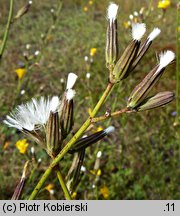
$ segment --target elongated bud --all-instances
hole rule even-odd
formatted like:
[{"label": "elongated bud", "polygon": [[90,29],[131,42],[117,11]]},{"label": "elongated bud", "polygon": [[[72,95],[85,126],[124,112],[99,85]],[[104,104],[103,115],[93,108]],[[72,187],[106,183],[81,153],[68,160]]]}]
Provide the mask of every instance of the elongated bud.
[{"label": "elongated bud", "polygon": [[154,28],[154,30],[150,33],[148,37],[142,45],[140,46],[137,56],[134,61],[132,65],[130,70],[133,71],[143,57],[151,45],[153,40],[160,34],[161,30],[158,28]]},{"label": "elongated bud", "polygon": [[114,132],[115,128],[113,126],[109,126],[107,129],[97,132],[89,136],[79,139],[69,151],[71,153],[73,153],[79,151],[84,148],[86,148],[91,145],[97,142],[109,134],[113,132]]},{"label": "elongated bud", "polygon": [[160,61],[158,65],[150,71],[140,84],[137,85],[130,95],[128,100],[127,107],[132,108],[136,108],[146,97],[154,85],[155,85],[162,75],[164,71],[166,66],[174,60],[175,56],[175,54],[171,51],[167,51],[165,52],[160,54]]},{"label": "elongated bud", "polygon": [[118,57],[118,44],[117,27],[117,19],[118,5],[114,4],[115,3],[110,3],[110,4],[107,10],[107,15],[108,23],[107,32],[106,49],[106,64],[108,68],[113,69],[115,63]]},{"label": "elongated bud", "polygon": [[75,95],[75,90],[72,89],[76,81],[77,77],[77,75],[73,73],[71,73],[68,75],[67,84],[66,91],[65,91],[62,102],[60,109],[60,126],[62,134],[62,138],[65,139],[72,129],[74,123],[73,116],[73,98]]},{"label": "elongated bud", "polygon": [[30,161],[27,161],[24,166],[22,176],[17,186],[16,187],[12,197],[11,200],[16,200],[20,199],[20,197],[22,193],[23,189],[25,185],[26,180],[29,174],[30,165]]},{"label": "elongated bud", "polygon": [[61,130],[59,128],[59,119],[58,114],[56,111],[55,113],[51,112],[46,126],[46,136],[47,148],[47,152],[50,156],[54,157],[58,154],[61,149],[61,142],[62,144],[61,135]]},{"label": "elongated bud", "polygon": [[32,1],[29,1],[27,4],[20,9],[18,11],[14,18],[14,20],[16,20],[23,16],[24,15],[28,12],[32,3]]},{"label": "elongated bud", "polygon": [[174,93],[169,91],[164,91],[166,92],[161,92],[155,95],[144,100],[136,109],[138,111],[143,111],[159,107],[164,105],[170,102],[174,99]]},{"label": "elongated bud", "polygon": [[144,34],[146,30],[146,28],[145,24],[141,23],[142,24],[137,23],[132,25],[132,34],[133,40],[128,46],[125,50],[123,54],[116,64],[112,74],[110,78],[110,82],[112,83],[116,83],[123,79],[124,79],[129,75],[130,69],[137,55],[140,45],[140,41]]},{"label": "elongated bud", "polygon": [[73,161],[70,169],[69,170],[68,174],[66,178],[68,190],[71,192],[73,191],[80,181],[80,173],[82,166],[85,154],[85,149],[82,149],[82,150],[76,153],[75,153]]}]

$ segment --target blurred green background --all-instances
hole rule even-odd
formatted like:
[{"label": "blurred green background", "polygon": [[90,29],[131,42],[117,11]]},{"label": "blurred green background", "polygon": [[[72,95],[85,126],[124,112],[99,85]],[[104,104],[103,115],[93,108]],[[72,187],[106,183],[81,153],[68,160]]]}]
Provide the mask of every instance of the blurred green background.
[{"label": "blurred green background", "polygon": [[[60,12],[56,15],[59,5],[59,0],[46,0],[40,1],[34,0],[29,12],[12,24],[5,52],[0,64],[0,117],[1,121],[0,130],[0,199],[10,199],[21,175],[24,163],[31,158],[30,149],[34,146],[37,159],[41,157],[42,161],[31,175],[31,179],[26,186],[22,198],[27,198],[40,177],[51,161],[44,151],[29,139],[27,141],[29,145],[25,154],[21,154],[15,146],[17,141],[25,138],[23,134],[3,124],[4,118],[16,105],[38,96],[57,95],[61,96],[64,90],[68,73],[73,72],[79,76],[76,86],[75,109],[75,123],[73,131],[77,130],[88,116],[88,112],[93,108],[106,86],[108,79],[108,71],[105,64],[106,22],[106,11],[109,1],[103,0],[87,1],[73,0],[64,0]],[[82,178],[75,194],[75,199],[180,199],[179,181],[180,177],[179,148],[179,120],[177,114],[178,109],[174,100],[173,102],[164,107],[136,114],[129,114],[94,125],[86,134],[90,134],[101,127],[105,128],[110,125],[116,126],[115,132],[105,139],[87,150],[84,165],[89,172],[82,174]],[[118,34],[120,55],[131,40],[131,29],[126,25],[129,20],[129,15],[144,8],[142,21],[147,24],[147,35],[156,27],[161,28],[161,34],[153,43],[150,49],[134,72],[120,84],[116,86],[112,94],[100,111],[98,115],[104,114],[107,109],[115,110],[125,107],[127,98],[133,89],[157,62],[157,56],[161,51],[169,49],[176,52],[176,47],[179,40],[179,25],[176,21],[177,2],[173,0],[165,12],[157,7],[158,1],[141,0],[137,1],[129,0],[116,0],[115,3],[119,4],[118,23]],[[175,92],[176,88],[176,64],[172,64],[167,68],[165,73],[153,90],[155,92],[168,90]],[[52,173],[45,186],[52,184],[53,194],[49,193],[48,189],[44,188],[38,196],[37,199],[63,199],[63,195],[56,178]],[[0,44],[1,44],[9,10],[9,0],[0,0]],[[65,176],[72,161],[72,155],[67,155],[61,163],[62,171]],[[94,171],[95,158],[98,151],[102,151],[98,176]],[[25,0],[19,0],[14,2],[14,14],[28,2]],[[23,79],[19,80],[15,70],[24,65],[26,69]],[[90,48],[96,48],[96,54],[90,58]],[[88,62],[84,60],[86,55],[88,58]],[[90,78],[85,77],[90,72]],[[30,60],[26,61],[27,56]]]}]

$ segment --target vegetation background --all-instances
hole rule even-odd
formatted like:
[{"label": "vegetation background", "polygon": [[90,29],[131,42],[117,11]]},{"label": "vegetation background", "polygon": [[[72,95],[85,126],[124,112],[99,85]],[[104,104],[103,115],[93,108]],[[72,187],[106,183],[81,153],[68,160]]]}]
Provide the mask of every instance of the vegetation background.
[{"label": "vegetation background", "polygon": [[[34,0],[29,12],[12,24],[5,52],[0,64],[0,117],[1,121],[0,130],[0,199],[10,199],[21,176],[24,163],[32,157],[30,151],[34,146],[37,159],[41,158],[42,162],[31,173],[31,179],[26,186],[22,198],[27,198],[40,177],[51,161],[44,151],[29,139],[27,151],[23,154],[19,152],[15,145],[18,140],[24,139],[23,134],[13,129],[8,128],[2,122],[7,114],[17,105],[30,99],[42,95],[62,95],[68,73],[73,72],[79,76],[76,86],[75,109],[75,121],[74,132],[78,129],[86,118],[106,86],[108,78],[108,71],[105,64],[106,22],[106,11],[109,1],[105,0],[88,1],[84,0],[64,0],[60,12],[55,18],[60,0],[46,0],[40,1]],[[178,109],[175,101],[164,107],[136,114],[129,114],[94,125],[87,133],[88,134],[111,125],[115,126],[116,130],[113,134],[99,143],[89,148],[85,157],[84,166],[90,171],[82,174],[82,179],[74,195],[75,199],[180,199],[179,181],[180,177],[180,149]],[[163,16],[163,10],[156,7],[159,1],[137,0],[116,0],[115,3],[119,4],[118,22],[120,55],[131,39],[130,29],[125,24],[129,19],[130,15],[144,7],[144,14],[148,13],[144,21],[147,26],[147,34],[151,32],[154,27],[159,27],[162,31],[160,35],[153,43],[150,49],[136,69],[121,85],[117,85],[112,95],[102,108],[100,113],[104,114],[107,109],[115,110],[125,106],[127,98],[134,87],[157,62],[156,54],[168,49],[176,52],[176,47],[179,40],[179,25],[176,21],[177,2],[173,0]],[[176,92],[176,64],[171,64],[153,91],[166,90]],[[52,174],[37,199],[63,199],[63,194],[57,183],[56,175]],[[0,0],[0,46],[7,20],[9,8],[9,0]],[[73,156],[67,155],[61,166],[64,174],[66,174],[71,163]],[[94,172],[94,167],[97,151],[102,151],[98,174]],[[28,2],[25,0],[17,0],[14,5],[14,14]],[[24,77],[19,79],[15,70],[23,66],[26,70]],[[90,48],[96,48],[96,54],[90,57]],[[92,63],[85,61],[85,56],[94,59]],[[26,55],[30,58],[28,62],[24,59]],[[90,72],[90,78],[87,78],[86,74]]]}]

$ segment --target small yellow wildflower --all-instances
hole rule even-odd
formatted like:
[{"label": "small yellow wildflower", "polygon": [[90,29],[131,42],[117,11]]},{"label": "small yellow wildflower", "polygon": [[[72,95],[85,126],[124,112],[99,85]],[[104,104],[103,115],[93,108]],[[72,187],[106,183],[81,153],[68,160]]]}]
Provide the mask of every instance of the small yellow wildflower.
[{"label": "small yellow wildflower", "polygon": [[96,48],[91,48],[90,51],[90,55],[93,56],[96,54],[97,50]]},{"label": "small yellow wildflower", "polygon": [[102,131],[103,130],[102,126],[99,126],[96,130],[96,132]]},{"label": "small yellow wildflower", "polygon": [[86,6],[82,9],[86,12],[88,11],[88,7]]},{"label": "small yellow wildflower", "polygon": [[26,72],[27,71],[23,68],[19,68],[15,70],[16,73],[19,79],[22,79]]},{"label": "small yellow wildflower", "polygon": [[21,139],[23,140],[18,140],[15,145],[17,149],[18,149],[21,154],[25,154],[27,150],[28,144],[26,139]]},{"label": "small yellow wildflower", "polygon": [[178,32],[180,32],[180,26],[178,26],[177,29]]},{"label": "small yellow wildflower", "polygon": [[88,2],[90,6],[91,5],[93,4],[93,1],[90,1]]},{"label": "small yellow wildflower", "polygon": [[76,199],[77,195],[76,191],[75,193],[74,191],[71,196],[73,198],[71,199]]},{"label": "small yellow wildflower", "polygon": [[126,21],[128,22],[124,22],[123,24],[126,30],[127,29],[131,26],[131,25],[130,21]]},{"label": "small yellow wildflower", "polygon": [[9,147],[10,143],[9,141],[6,141],[3,146],[3,150],[7,149]]},{"label": "small yellow wildflower", "polygon": [[100,189],[100,192],[105,199],[107,199],[109,196],[109,190],[106,186],[102,186]]},{"label": "small yellow wildflower", "polygon": [[50,194],[53,188],[54,188],[54,184],[48,184],[45,188]]},{"label": "small yellow wildflower", "polygon": [[157,5],[158,8],[166,10],[169,6],[170,5],[170,1],[168,0],[163,0],[158,2],[158,7]]},{"label": "small yellow wildflower", "polygon": [[96,175],[99,176],[102,174],[101,169],[98,169]]}]

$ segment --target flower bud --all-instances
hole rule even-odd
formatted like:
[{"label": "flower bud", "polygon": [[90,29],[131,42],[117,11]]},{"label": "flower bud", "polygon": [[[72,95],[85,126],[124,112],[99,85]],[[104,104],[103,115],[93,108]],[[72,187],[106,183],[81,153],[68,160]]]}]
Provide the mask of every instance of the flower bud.
[{"label": "flower bud", "polygon": [[62,143],[61,136],[61,130],[59,128],[59,121],[58,112],[54,112],[56,113],[51,112],[46,126],[46,136],[47,148],[47,152],[50,156],[54,157],[58,154],[61,149],[61,141]]},{"label": "flower bud", "polygon": [[107,129],[97,132],[89,136],[82,138],[81,138],[73,145],[72,149],[69,150],[70,153],[72,153],[80,151],[82,149],[86,148],[91,145],[97,142],[109,134],[113,132],[114,132],[115,128],[113,126],[109,126]]},{"label": "flower bud", "polygon": [[164,105],[170,102],[174,99],[174,93],[173,93],[169,91],[164,91],[166,92],[161,92],[155,95],[144,100],[136,109],[138,111],[143,111],[159,107]]},{"label": "flower bud", "polygon": [[32,1],[29,1],[26,5],[19,9],[17,13],[14,18],[14,20],[16,20],[23,16],[24,15],[28,12],[32,3]]},{"label": "flower bud", "polygon": [[27,161],[24,166],[22,175],[20,180],[16,187],[12,197],[11,200],[16,200],[20,199],[22,192],[26,182],[26,180],[29,174],[30,169],[30,165],[31,165],[30,161]]},{"label": "flower bud", "polygon": [[73,191],[78,184],[80,180],[80,173],[81,169],[84,159],[85,153],[85,149],[82,149],[82,150],[76,153],[75,153],[73,161],[70,169],[69,170],[68,174],[66,178],[68,190],[71,192]]},{"label": "flower bud", "polygon": [[116,16],[117,18],[118,5],[111,3],[108,8],[107,13],[108,22],[107,33],[106,50],[106,64],[108,68],[113,68],[118,56],[118,45],[117,28],[117,21]]},{"label": "flower bud", "polygon": [[151,45],[153,40],[160,34],[161,30],[158,28],[154,28],[154,30],[150,33],[148,37],[145,41],[140,47],[136,57],[130,69],[132,71],[133,71],[143,57],[148,50]]},{"label": "flower bud", "polygon": [[136,108],[146,97],[154,85],[155,85],[162,75],[167,65],[173,61],[175,57],[175,54],[171,51],[167,51],[165,52],[160,54],[160,63],[154,68],[150,71],[140,84],[137,85],[130,95],[128,101],[127,107],[132,108]]},{"label": "flower bud", "polygon": [[62,101],[59,113],[60,119],[60,126],[62,134],[62,138],[65,139],[72,129],[74,123],[73,116],[73,98],[75,95],[75,90],[72,89],[76,81],[77,77],[78,76],[73,73],[70,73],[68,76],[66,91],[65,92]]},{"label": "flower bud", "polygon": [[144,34],[146,30],[145,24],[141,23],[142,24],[136,23],[138,24],[133,24],[132,29],[132,34],[133,40],[128,46],[125,50],[123,54],[116,64],[112,73],[110,77],[110,82],[112,83],[116,83],[123,79],[125,79],[129,74],[130,70],[129,70],[133,63],[137,55],[140,45],[140,41]]}]

